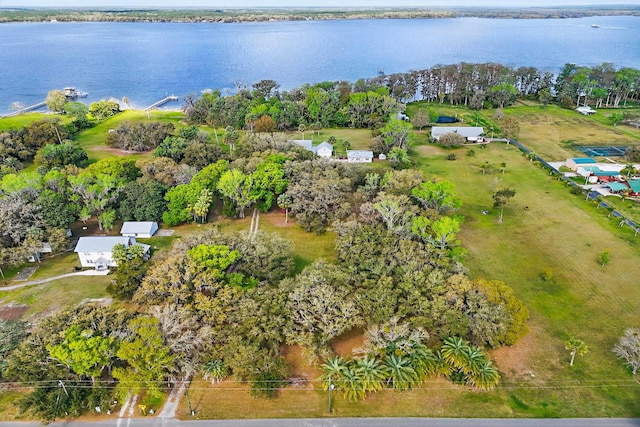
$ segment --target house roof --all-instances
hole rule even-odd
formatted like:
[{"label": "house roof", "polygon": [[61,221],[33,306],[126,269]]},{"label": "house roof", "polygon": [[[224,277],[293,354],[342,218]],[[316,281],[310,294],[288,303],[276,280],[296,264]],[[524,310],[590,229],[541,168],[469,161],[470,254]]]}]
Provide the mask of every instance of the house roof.
[{"label": "house roof", "polygon": [[434,126],[431,130],[431,134],[434,139],[448,133],[457,133],[462,136],[466,138],[472,138],[480,136],[484,133],[484,129],[481,127],[455,126]]},{"label": "house roof", "polygon": [[125,221],[122,226],[120,233],[123,234],[150,234],[157,229],[157,223],[149,221],[144,222],[142,221]]},{"label": "house roof", "polygon": [[131,237],[119,236],[87,236],[83,237],[80,237],[76,246],[74,252],[111,252],[113,248],[116,244],[123,244],[128,248],[131,244],[135,244],[135,239]]},{"label": "house roof", "polygon": [[619,174],[619,172],[614,170],[603,170],[597,169],[599,170],[593,171],[593,174],[596,176],[608,176],[612,177],[620,175]]},{"label": "house roof", "polygon": [[628,188],[624,183],[618,182],[612,182],[608,184],[608,187],[613,191],[623,191],[627,189]]},{"label": "house roof", "polygon": [[313,151],[313,141],[311,140],[289,140],[289,142],[290,142],[297,145],[310,151]]},{"label": "house roof", "polygon": [[631,180],[627,181],[627,183],[633,192],[636,193],[640,192],[640,180],[636,179],[635,180]]},{"label": "house roof", "polygon": [[597,163],[594,159],[590,158],[572,158],[571,160],[576,164],[590,164]]},{"label": "house roof", "polygon": [[316,152],[318,150],[321,148],[327,148],[333,151],[333,145],[327,142],[328,141],[323,141],[323,142],[318,145],[319,146],[314,147]]},{"label": "house roof", "polygon": [[368,158],[373,159],[373,151],[369,150],[347,150],[346,153],[348,158]]}]

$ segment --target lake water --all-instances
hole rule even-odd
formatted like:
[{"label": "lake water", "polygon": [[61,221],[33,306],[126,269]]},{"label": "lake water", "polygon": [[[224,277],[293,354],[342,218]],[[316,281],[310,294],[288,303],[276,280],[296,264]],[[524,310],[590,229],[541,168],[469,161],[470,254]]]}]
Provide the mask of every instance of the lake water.
[{"label": "lake water", "polygon": [[[387,74],[462,62],[495,62],[513,66],[530,66],[556,72],[568,61],[589,66],[611,61],[616,67],[628,66],[640,69],[640,17],[590,17],[592,18],[527,20],[466,18],[443,19],[324,21],[220,24],[144,23],[33,23],[0,25],[0,114],[8,111],[10,104],[16,101],[29,105],[42,101],[49,90],[72,86],[89,93],[86,102],[113,97],[118,99],[127,96],[135,107],[145,107],[169,94],[181,96],[210,88],[234,88],[237,81],[249,85],[263,79],[275,79],[285,90],[307,83],[373,77],[382,68]],[[177,108],[181,104],[173,103],[168,107]]]}]

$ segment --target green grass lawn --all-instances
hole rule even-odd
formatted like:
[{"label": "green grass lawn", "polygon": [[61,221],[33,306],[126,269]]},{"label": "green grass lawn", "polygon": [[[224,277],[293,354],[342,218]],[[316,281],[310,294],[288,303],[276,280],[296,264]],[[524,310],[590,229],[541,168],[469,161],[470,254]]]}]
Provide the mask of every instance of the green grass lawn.
[{"label": "green grass lawn", "polygon": [[139,110],[127,110],[119,114],[98,124],[91,128],[79,133],[74,139],[80,146],[84,148],[92,162],[108,157],[128,155],[137,158],[151,158],[152,152],[138,153],[132,153],[123,151],[119,149],[106,146],[105,141],[109,130],[117,128],[122,122],[148,121],[148,120],[172,123],[177,128],[185,126],[180,123],[184,116],[181,112],[168,111],[159,111],[155,110],[150,112],[150,119],[147,118],[146,112]]},{"label": "green grass lawn", "polygon": [[28,309],[25,314],[25,319],[33,316],[40,318],[69,306],[76,306],[86,299],[107,297],[106,286],[112,278],[108,276],[75,276],[77,277],[64,278],[38,285],[31,286],[17,290],[0,293],[0,299],[3,305],[11,304],[22,305],[27,305]]},{"label": "green grass lawn", "polygon": [[59,118],[63,124],[72,121],[69,117],[58,115],[48,114],[41,112],[32,112],[10,117],[0,118],[0,131],[11,130],[17,130],[27,126],[32,123],[46,119],[52,119]]},{"label": "green grass lawn", "polygon": [[[304,231],[295,223],[295,219],[290,218],[288,224],[285,224],[285,215],[278,212],[260,213],[259,229],[266,232],[275,233],[292,242],[294,246],[295,257],[296,273],[301,272],[303,268],[318,259],[324,259],[328,261],[335,261],[335,234],[329,231],[321,235],[317,235]],[[217,224],[222,232],[248,231],[251,219],[249,216],[241,220],[219,219]]]},{"label": "green grass lawn", "polygon": [[[464,203],[460,213],[467,217],[460,238],[469,253],[466,264],[473,277],[501,280],[512,286],[531,311],[532,335],[524,341],[528,351],[520,353],[519,344],[512,350],[506,349],[497,363],[504,377],[502,387],[515,387],[498,391],[513,400],[515,415],[554,416],[640,416],[640,384],[633,382],[627,369],[610,351],[626,327],[639,326],[640,292],[636,279],[640,273],[639,240],[634,238],[629,228],[618,229],[616,220],[607,217],[606,212],[578,196],[570,194],[567,187],[524,158],[519,151],[501,144],[492,144],[485,150],[477,150],[474,158],[460,155],[456,161],[445,160],[446,152],[436,153],[433,149],[423,161],[423,168],[428,176],[448,179],[455,183]],[[492,187],[511,187],[518,192],[505,211],[504,223],[497,223],[497,213],[492,207]],[[582,339],[590,348],[589,353],[577,360],[573,368],[568,367],[568,355],[563,342],[573,336]],[[481,175],[478,164],[507,162],[506,174]],[[603,249],[611,249],[612,262],[604,268],[596,262]],[[545,267],[553,271],[553,280],[545,283],[538,278]],[[552,393],[538,387],[554,386]]]},{"label": "green grass lawn", "polygon": [[[333,128],[327,128],[316,132],[309,130],[304,131],[304,139],[313,140],[313,144],[317,145],[324,141],[326,141],[333,135],[337,140],[334,146],[335,154],[345,156],[346,154],[343,141],[349,141],[351,149],[355,149],[368,150],[370,146],[372,137],[370,129]],[[287,139],[302,139],[303,133],[299,132],[287,133]]]}]

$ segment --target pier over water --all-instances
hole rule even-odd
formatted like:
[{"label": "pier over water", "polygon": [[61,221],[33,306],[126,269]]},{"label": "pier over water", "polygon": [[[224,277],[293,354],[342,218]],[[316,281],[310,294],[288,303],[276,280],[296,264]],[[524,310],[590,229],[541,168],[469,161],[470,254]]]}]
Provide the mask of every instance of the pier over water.
[{"label": "pier over water", "polygon": [[153,109],[161,106],[169,102],[174,101],[178,101],[178,96],[172,95],[166,97],[155,103],[145,108],[144,107],[144,111],[149,111]]}]

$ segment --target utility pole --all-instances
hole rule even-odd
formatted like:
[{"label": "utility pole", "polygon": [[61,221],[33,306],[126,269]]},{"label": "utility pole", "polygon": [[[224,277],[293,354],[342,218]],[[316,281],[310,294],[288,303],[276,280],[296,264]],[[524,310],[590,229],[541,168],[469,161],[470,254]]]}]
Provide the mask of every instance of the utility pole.
[{"label": "utility pole", "polygon": [[328,392],[328,412],[331,413],[332,413],[332,399],[331,397],[332,391],[334,388],[334,383],[333,385],[330,375],[328,381],[329,381]]},{"label": "utility pole", "polygon": [[186,387],[185,391],[185,395],[187,402],[188,406],[191,416],[195,416],[195,412],[192,408],[189,396],[189,390],[191,382],[191,380],[189,380]]}]

